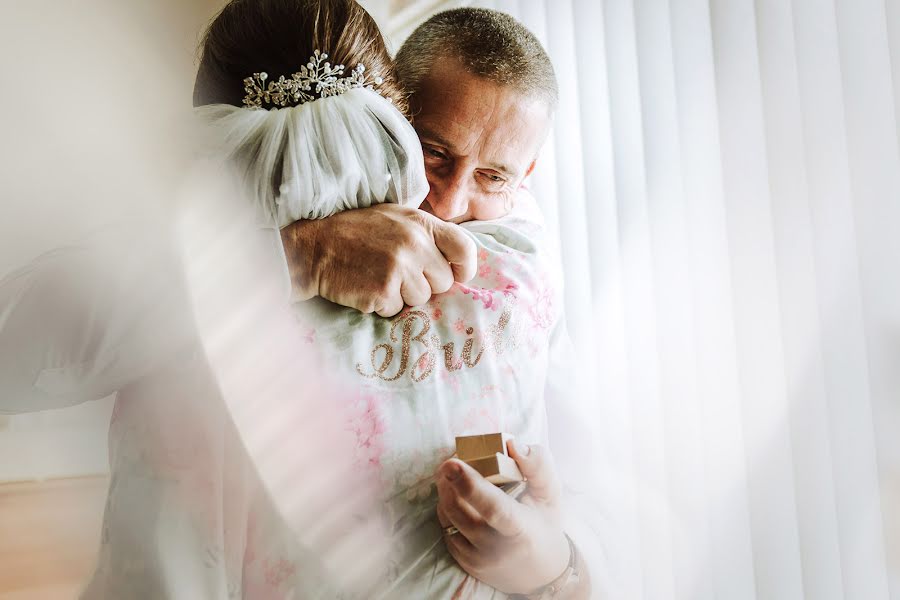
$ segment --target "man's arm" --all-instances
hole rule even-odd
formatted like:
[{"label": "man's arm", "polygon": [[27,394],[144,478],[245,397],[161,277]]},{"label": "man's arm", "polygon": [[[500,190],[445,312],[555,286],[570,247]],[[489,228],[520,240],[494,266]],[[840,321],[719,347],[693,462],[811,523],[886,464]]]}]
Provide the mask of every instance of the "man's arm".
[{"label": "man's arm", "polygon": [[419,210],[391,204],[383,204],[368,208],[345,211],[321,220],[296,222],[282,230],[281,234],[293,287],[294,298],[300,300],[320,296],[335,303],[387,317],[399,313],[405,305],[416,306],[427,302],[433,294],[446,292],[455,281],[464,282],[470,280],[476,273],[476,245],[461,228]]}]

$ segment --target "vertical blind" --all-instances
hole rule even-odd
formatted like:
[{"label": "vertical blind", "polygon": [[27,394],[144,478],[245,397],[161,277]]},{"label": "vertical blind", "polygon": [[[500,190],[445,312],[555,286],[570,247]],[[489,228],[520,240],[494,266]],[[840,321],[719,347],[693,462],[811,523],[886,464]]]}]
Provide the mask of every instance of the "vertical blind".
[{"label": "vertical blind", "polygon": [[900,118],[900,2],[893,0],[499,0],[491,2],[396,2],[382,16],[395,46],[421,21],[436,10],[467,4],[503,10],[520,19],[542,40],[553,58],[562,93],[555,129],[532,183],[559,243],[566,279],[566,313],[579,357],[594,375],[583,394],[602,453],[594,465],[617,500],[597,509],[609,512],[608,557],[616,588],[627,599],[900,600]]}]

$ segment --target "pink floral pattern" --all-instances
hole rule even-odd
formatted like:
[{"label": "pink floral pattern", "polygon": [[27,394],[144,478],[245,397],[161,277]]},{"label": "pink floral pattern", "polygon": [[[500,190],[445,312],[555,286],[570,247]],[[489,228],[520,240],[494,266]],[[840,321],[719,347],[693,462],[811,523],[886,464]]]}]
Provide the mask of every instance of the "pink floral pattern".
[{"label": "pink floral pattern", "polygon": [[377,468],[381,465],[381,459],[385,449],[384,438],[385,426],[382,409],[383,400],[371,393],[365,393],[360,394],[348,408],[348,416],[347,427],[355,436],[356,441],[355,456],[355,466],[362,470]]},{"label": "pink floral pattern", "polygon": [[296,573],[296,564],[282,558],[270,561],[269,559],[264,560],[264,565],[263,569],[266,584],[272,587],[279,587]]},{"label": "pink floral pattern", "polygon": [[495,310],[498,306],[495,301],[494,290],[472,287],[461,284],[457,284],[464,294],[471,295],[474,301],[481,301],[485,309],[490,309]]},{"label": "pink floral pattern", "polygon": [[457,362],[453,365],[456,369],[455,371],[439,370],[438,373],[439,380],[444,384],[455,394],[459,393],[461,389],[461,384],[458,373],[458,370],[462,368],[461,360],[457,358]]},{"label": "pink floral pattern", "polygon": [[485,432],[502,431],[499,427],[501,419],[494,408],[482,405],[471,408],[464,414],[459,422],[455,424],[462,435],[475,434]]},{"label": "pink floral pattern", "polygon": [[490,289],[479,287],[470,287],[460,283],[454,284],[466,295],[471,295],[473,301],[481,301],[485,309],[496,310],[501,306],[500,298],[505,297],[514,296],[518,289],[518,285],[510,280],[506,280],[506,285],[499,289]]},{"label": "pink floral pattern", "polygon": [[555,312],[554,291],[550,286],[544,285],[537,294],[535,299],[529,309],[529,314],[535,327],[542,329],[549,329],[552,325],[555,319]]}]

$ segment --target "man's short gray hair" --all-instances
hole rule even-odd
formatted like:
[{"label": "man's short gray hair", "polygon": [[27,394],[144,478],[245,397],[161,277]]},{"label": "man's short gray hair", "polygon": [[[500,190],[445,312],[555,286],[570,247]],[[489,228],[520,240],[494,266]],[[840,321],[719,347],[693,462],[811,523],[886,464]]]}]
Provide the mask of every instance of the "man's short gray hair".
[{"label": "man's short gray hair", "polygon": [[511,87],[525,94],[542,98],[553,111],[558,103],[558,87],[553,67],[549,57],[537,38],[524,26],[511,16],[495,10],[476,8],[459,8],[438,13],[417,28],[403,44],[396,57],[396,70],[401,83],[412,94],[419,90],[422,79],[427,75],[435,61],[441,58],[456,58],[468,72],[498,84]]}]

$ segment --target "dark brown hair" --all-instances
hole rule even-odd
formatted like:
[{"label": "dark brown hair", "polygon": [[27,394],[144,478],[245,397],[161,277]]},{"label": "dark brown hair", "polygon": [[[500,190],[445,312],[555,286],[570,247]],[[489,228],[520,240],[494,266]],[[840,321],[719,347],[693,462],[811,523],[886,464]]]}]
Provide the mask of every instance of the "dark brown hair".
[{"label": "dark brown hair", "polygon": [[380,75],[384,81],[376,89],[406,115],[407,111],[406,97],[398,85],[393,65],[383,37],[374,20],[355,0],[231,0],[211,23],[202,42],[202,56],[195,84],[193,100],[194,106],[213,104],[228,104],[241,107],[244,94],[243,80],[254,73],[267,72],[272,80],[282,75],[288,77],[306,63],[316,49],[328,54],[330,63],[346,65],[345,75],[358,64],[363,64],[368,73]]}]

